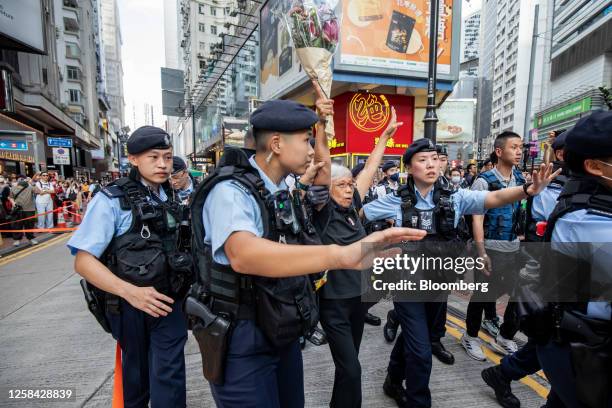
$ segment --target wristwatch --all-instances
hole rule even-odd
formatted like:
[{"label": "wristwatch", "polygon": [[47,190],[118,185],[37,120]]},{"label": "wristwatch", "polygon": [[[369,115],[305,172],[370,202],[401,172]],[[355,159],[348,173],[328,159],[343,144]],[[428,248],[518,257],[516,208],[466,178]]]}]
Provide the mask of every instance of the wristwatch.
[{"label": "wristwatch", "polygon": [[533,195],[529,194],[528,189],[533,183],[532,182],[528,182],[522,185],[523,189],[523,190],[526,196],[530,197]]}]

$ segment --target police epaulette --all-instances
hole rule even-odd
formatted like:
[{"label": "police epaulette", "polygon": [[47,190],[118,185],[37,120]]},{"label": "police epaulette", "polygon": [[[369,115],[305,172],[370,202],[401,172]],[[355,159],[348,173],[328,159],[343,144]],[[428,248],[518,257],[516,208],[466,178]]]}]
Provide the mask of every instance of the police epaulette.
[{"label": "police epaulette", "polygon": [[119,186],[115,185],[111,185],[105,187],[101,189],[101,192],[105,195],[110,198],[115,198],[122,197],[126,194],[125,193]]}]

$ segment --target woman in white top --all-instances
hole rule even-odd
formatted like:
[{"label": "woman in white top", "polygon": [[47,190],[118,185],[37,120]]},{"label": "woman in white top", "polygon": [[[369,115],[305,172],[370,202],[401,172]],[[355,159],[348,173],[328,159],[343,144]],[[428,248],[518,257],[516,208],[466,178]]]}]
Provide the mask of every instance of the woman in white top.
[{"label": "woman in white top", "polygon": [[39,214],[38,219],[38,228],[54,228],[53,219],[53,202],[51,194],[55,192],[53,184],[49,180],[49,173],[43,172],[39,181],[36,182],[34,186],[34,192],[36,193],[36,197],[35,201],[37,214]]}]

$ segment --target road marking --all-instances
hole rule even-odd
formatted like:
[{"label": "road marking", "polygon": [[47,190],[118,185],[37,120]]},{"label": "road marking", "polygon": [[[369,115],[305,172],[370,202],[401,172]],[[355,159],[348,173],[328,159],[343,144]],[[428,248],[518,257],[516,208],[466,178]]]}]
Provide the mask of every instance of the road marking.
[{"label": "road marking", "polygon": [[0,258],[0,266],[8,264],[19,259],[21,259],[34,253],[68,239],[72,234],[63,234],[59,236],[52,238],[45,242],[24,250],[20,251],[16,254],[10,255],[4,258]]},{"label": "road marking", "polygon": [[[542,398],[546,399],[550,391],[544,386],[529,376],[528,376],[521,379],[520,382],[526,385],[537,393]],[[495,364],[499,364],[501,360],[501,357],[484,346],[483,351],[487,359]],[[458,340],[460,340],[462,333],[457,329],[448,325],[446,325],[447,332]]]}]

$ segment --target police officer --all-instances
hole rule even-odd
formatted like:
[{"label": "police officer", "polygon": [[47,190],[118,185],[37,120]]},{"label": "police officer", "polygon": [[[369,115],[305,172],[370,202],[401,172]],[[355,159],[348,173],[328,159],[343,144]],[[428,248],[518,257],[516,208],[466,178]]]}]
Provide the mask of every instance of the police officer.
[{"label": "police officer", "polygon": [[440,165],[440,174],[441,178],[440,182],[445,183],[445,186],[450,186],[450,182],[447,177],[448,173],[448,154],[446,146],[438,144],[436,146],[436,150],[438,154]]},{"label": "police officer", "polygon": [[396,191],[399,186],[399,168],[397,162],[390,160],[384,163],[381,167],[381,169],[384,175],[383,179],[379,181],[375,189],[377,197],[379,198],[392,193]]},{"label": "police officer", "polygon": [[[217,406],[225,407],[304,407],[304,399],[302,359],[298,337],[286,337],[282,346],[278,339],[270,337],[271,328],[276,324],[273,316],[257,318],[252,300],[254,290],[266,299],[271,299],[252,287],[263,288],[283,282],[279,278],[294,277],[291,282],[300,282],[298,277],[327,270],[360,269],[363,256],[362,245],[365,240],[376,242],[404,239],[420,239],[423,235],[420,231],[397,228],[378,232],[348,246],[299,245],[302,241],[298,226],[293,222],[289,203],[277,201],[287,196],[284,179],[290,174],[303,175],[296,184],[296,192],[307,190],[312,182],[329,184],[329,173],[317,173],[327,163],[319,162],[309,166],[313,156],[313,149],[309,143],[310,128],[317,123],[317,147],[327,149],[324,128],[327,115],[333,114],[333,102],[321,97],[317,102],[318,114],[295,102],[283,100],[267,101],[251,115],[251,122],[256,143],[256,153],[244,162],[241,156],[237,156],[208,180],[223,176],[229,177],[213,186],[203,201],[201,217],[204,235],[203,242],[210,253],[209,265],[216,276],[222,276],[217,287],[211,285],[212,300],[209,304],[213,313],[222,313],[222,309],[236,311],[231,315],[233,326],[224,363],[223,379],[210,385]],[[198,206],[208,184],[202,183],[194,198],[194,208]],[[192,215],[197,240],[197,222],[195,211]],[[288,230],[283,226],[286,221],[297,229]],[[308,294],[302,293],[304,299]]]},{"label": "police officer", "polygon": [[189,199],[195,188],[194,182],[190,175],[185,162],[181,157],[173,156],[172,173],[170,177],[171,184],[173,189],[176,193],[180,202],[185,205],[189,204]]},{"label": "police officer", "polygon": [[[505,356],[498,365],[483,370],[481,374],[483,379],[495,392],[496,397],[501,406],[508,408],[520,408],[520,400],[511,392],[511,381],[517,381],[540,370],[541,366],[536,353],[536,340],[528,337],[528,342],[515,352]],[[551,147],[554,153],[553,170],[562,169],[561,173],[538,195],[528,199],[527,212],[527,221],[525,237],[525,242],[540,242],[544,238],[537,235],[536,227],[537,223],[546,221],[556,206],[558,197],[567,180],[567,170],[563,160],[566,132],[556,137]],[[541,247],[534,244],[534,248],[525,247],[535,257],[541,256]],[[553,402],[558,398],[552,393],[548,399]],[[552,402],[548,403],[547,408],[553,408]]]},{"label": "police officer", "polygon": [[75,259],[75,269],[88,283],[104,293],[102,297],[107,321],[113,336],[122,348],[124,407],[147,407],[150,399],[151,407],[186,407],[184,347],[187,337],[186,318],[173,296],[174,292],[169,282],[172,278],[167,261],[176,245],[175,220],[170,206],[172,194],[168,181],[172,167],[172,148],[169,135],[161,129],[150,126],[143,126],[133,132],[127,142],[128,158],[133,167],[129,177],[120,179],[101,190],[90,203],[82,223],[67,244]]},{"label": "police officer", "polygon": [[[612,262],[610,246],[610,238],[612,231],[612,111],[598,111],[579,120],[575,126],[567,131],[565,142],[564,158],[571,175],[559,197],[559,201],[548,221],[545,239],[552,242],[552,250],[574,262],[579,258],[586,263],[579,271],[579,282],[586,280],[587,285],[592,291],[588,299],[581,299],[577,302],[552,305],[553,309],[551,327],[560,327],[544,345],[537,344],[538,358],[555,394],[566,407],[612,407],[610,364],[612,356],[610,337],[612,332],[612,310],[609,293],[603,296],[601,301],[592,301],[602,295],[596,288],[609,286],[612,280],[609,266]],[[579,329],[590,328],[588,337]],[[580,323],[566,324],[572,317]]]},{"label": "police officer", "polygon": [[[410,170],[410,174],[407,185],[393,195],[388,195],[364,206],[364,213],[367,219],[372,220],[392,218],[396,220],[396,225],[415,226],[429,232],[425,240],[438,241],[455,240],[459,234],[457,227],[464,214],[484,213],[486,209],[499,207],[532,195],[538,194],[552,179],[551,166],[544,167],[539,171],[534,172],[534,183],[520,187],[509,188],[492,192],[461,189],[455,194],[441,188],[437,182],[440,176],[440,164],[435,145],[428,139],[421,139],[409,146],[404,155],[404,162]],[[443,302],[394,302],[396,315],[402,329],[391,354],[387,377],[383,388],[386,394],[395,400],[400,407],[431,407],[431,398],[429,387],[429,380],[432,364],[432,327],[442,310]],[[447,225],[447,220],[452,217],[452,225]]]}]

